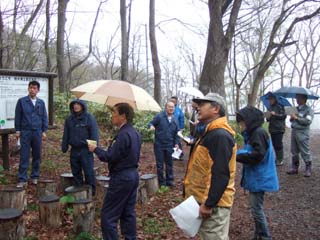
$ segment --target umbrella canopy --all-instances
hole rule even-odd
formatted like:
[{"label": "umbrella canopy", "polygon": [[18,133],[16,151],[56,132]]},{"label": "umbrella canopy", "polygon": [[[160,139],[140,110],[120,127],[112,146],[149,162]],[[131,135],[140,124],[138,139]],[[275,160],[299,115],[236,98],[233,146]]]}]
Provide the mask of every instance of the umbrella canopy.
[{"label": "umbrella canopy", "polygon": [[204,97],[204,94],[198,89],[194,87],[181,87],[177,90],[183,92],[187,94],[191,95],[195,97],[202,98]]},{"label": "umbrella canopy", "polygon": [[270,107],[270,103],[268,99],[268,98],[270,95],[274,95],[278,103],[283,106],[291,106],[291,103],[285,98],[281,96],[273,94],[272,92],[268,92],[268,93],[260,97],[261,100],[265,106],[269,111]]},{"label": "umbrella canopy", "polygon": [[282,96],[288,98],[295,98],[296,96],[296,94],[301,94],[306,95],[308,99],[318,100],[319,96],[311,90],[303,87],[289,86],[291,87],[283,87],[279,89],[274,92],[275,95]]},{"label": "umbrella canopy", "polygon": [[124,102],[130,104],[133,108],[138,110],[153,111],[161,112],[161,108],[159,105],[150,94],[143,89],[139,87],[124,81],[116,80],[98,80],[96,81],[92,81],[81,85],[77,87],[72,89],[71,92],[78,98],[85,100],[103,104],[110,106],[114,106],[115,104]]}]

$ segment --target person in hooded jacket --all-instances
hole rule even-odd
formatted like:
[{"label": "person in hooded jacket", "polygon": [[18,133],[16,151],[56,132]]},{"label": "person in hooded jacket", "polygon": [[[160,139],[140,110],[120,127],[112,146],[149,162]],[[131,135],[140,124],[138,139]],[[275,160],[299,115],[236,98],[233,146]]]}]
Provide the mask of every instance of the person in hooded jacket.
[{"label": "person in hooded jacket", "polygon": [[[74,177],[74,181],[76,186],[84,185],[84,183],[90,185],[92,188],[92,194],[95,195],[95,191],[96,187],[94,169],[94,160],[93,153],[89,151],[88,146],[87,140],[94,140],[98,145],[98,127],[94,116],[87,112],[87,105],[83,100],[75,99],[70,104],[70,114],[65,121],[61,149],[63,153],[67,152],[71,145],[70,158],[70,162],[72,173]],[[85,182],[83,179],[83,174],[84,172]]]},{"label": "person in hooded jacket", "polygon": [[249,191],[251,213],[253,217],[255,224],[254,240],[267,240],[271,239],[271,236],[265,214],[263,209],[264,197],[265,192],[270,192],[277,191],[279,187],[275,163],[275,158],[271,140],[266,130],[262,127],[264,120],[263,113],[258,109],[252,106],[248,106],[243,108],[236,113],[236,121],[238,122],[244,138],[244,149],[237,150],[237,162],[243,163],[241,185],[244,189]]},{"label": "person in hooded jacket", "polygon": [[273,146],[275,151],[276,157],[276,165],[279,166],[283,165],[284,152],[283,149],[283,136],[285,132],[285,123],[286,115],[283,106],[279,104],[275,95],[271,93],[268,97],[270,105],[270,108],[268,109],[270,113],[270,117],[267,117],[267,121],[269,122],[269,132],[271,136]]}]

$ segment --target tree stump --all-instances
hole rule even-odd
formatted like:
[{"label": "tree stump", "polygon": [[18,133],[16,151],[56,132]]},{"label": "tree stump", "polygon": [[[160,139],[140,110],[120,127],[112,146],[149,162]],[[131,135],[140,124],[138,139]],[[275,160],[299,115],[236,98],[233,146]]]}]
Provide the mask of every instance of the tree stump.
[{"label": "tree stump", "polygon": [[71,186],[66,188],[65,190],[65,194],[74,196],[75,201],[76,200],[83,199],[92,199],[92,189],[90,185],[83,185],[79,186]]},{"label": "tree stump", "polygon": [[0,239],[3,240],[18,240],[22,239],[25,234],[25,230],[23,218],[23,214],[22,210],[13,208],[7,208],[3,209],[0,209]]},{"label": "tree stump", "polygon": [[137,194],[137,202],[141,204],[142,204],[146,203],[148,199],[146,185],[145,187],[145,183],[144,181],[140,181],[139,184]]},{"label": "tree stump", "polygon": [[61,192],[64,192],[66,188],[74,185],[74,175],[73,177],[72,173],[64,173],[60,175],[60,182],[61,188]]},{"label": "tree stump", "polygon": [[57,228],[57,227],[61,226],[62,222],[61,215],[61,207],[59,201],[59,197],[55,195],[51,195],[47,196],[44,196],[39,199],[39,214],[40,222],[44,225],[51,227]]},{"label": "tree stump", "polygon": [[75,233],[86,232],[92,232],[93,228],[95,211],[94,204],[93,200],[87,199],[78,199],[80,200],[76,200],[73,204],[73,229]]},{"label": "tree stump", "polygon": [[39,179],[37,186],[37,197],[40,198],[44,196],[55,195],[57,190],[57,184],[53,181],[55,180],[49,179]]},{"label": "tree stump", "polygon": [[145,182],[145,184],[147,192],[148,197],[152,196],[158,191],[159,187],[158,183],[157,176],[156,174],[145,174],[141,176],[140,179]]},{"label": "tree stump", "polygon": [[20,188],[9,186],[4,186],[4,187],[0,189],[0,209],[7,208],[13,208],[18,209],[22,211],[25,210],[25,209],[27,205],[27,201],[26,197],[25,190],[24,188]]}]

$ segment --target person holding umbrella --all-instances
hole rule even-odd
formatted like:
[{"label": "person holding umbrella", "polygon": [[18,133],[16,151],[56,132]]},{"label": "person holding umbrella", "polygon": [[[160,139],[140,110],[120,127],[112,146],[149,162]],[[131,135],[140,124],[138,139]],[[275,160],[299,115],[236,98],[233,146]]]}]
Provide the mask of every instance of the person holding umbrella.
[{"label": "person holding umbrella", "polygon": [[275,151],[276,157],[276,165],[279,166],[283,165],[284,152],[283,151],[283,137],[285,130],[285,121],[286,117],[283,105],[282,105],[277,101],[277,97],[272,93],[270,92],[267,97],[269,101],[269,109],[268,109],[270,114],[266,117],[266,119],[269,123],[269,132],[271,136],[273,146]]},{"label": "person holding umbrella", "polygon": [[312,122],[313,118],[313,112],[310,106],[306,104],[308,96],[304,94],[296,94],[296,100],[298,104],[296,108],[297,112],[290,115],[291,129],[292,127],[291,138],[291,150],[292,158],[291,169],[286,172],[290,175],[298,174],[299,164],[299,154],[300,154],[305,163],[306,169],[305,167],[305,172],[304,177],[311,177],[311,166],[312,164],[311,159],[309,142],[310,132],[310,126]]}]

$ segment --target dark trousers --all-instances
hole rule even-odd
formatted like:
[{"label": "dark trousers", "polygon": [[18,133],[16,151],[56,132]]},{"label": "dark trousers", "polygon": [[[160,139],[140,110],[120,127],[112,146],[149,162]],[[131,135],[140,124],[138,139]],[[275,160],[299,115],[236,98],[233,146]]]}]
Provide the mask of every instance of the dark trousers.
[{"label": "dark trousers", "polygon": [[[174,179],[173,172],[173,160],[172,158],[173,148],[163,148],[156,146],[154,146],[154,150],[156,161],[157,172],[158,180],[160,186],[173,186]],[[164,175],[164,164],[165,166],[165,178]]]},{"label": "dark trousers", "polygon": [[101,211],[101,224],[103,239],[106,240],[119,240],[117,229],[117,224],[120,219],[120,226],[121,232],[125,240],[133,240],[137,239],[136,235],[136,216],[135,209],[137,190],[139,183],[139,177],[137,169],[127,169],[129,170],[124,170],[118,173],[112,174],[110,176],[110,181],[108,189],[104,199],[103,205]]},{"label": "dark trousers", "polygon": [[283,151],[283,137],[284,133],[271,133],[271,137],[273,146],[275,151],[277,152],[278,151]]},{"label": "dark trousers", "polygon": [[29,165],[30,153],[30,149],[32,149],[32,168],[30,178],[35,179],[39,178],[40,172],[41,153],[42,143],[42,130],[22,130],[20,133],[20,141],[21,145],[20,152],[20,160],[19,165],[18,176],[19,182],[27,182],[28,179],[27,172]]},{"label": "dark trousers", "polygon": [[[71,149],[70,158],[70,164],[72,172],[74,179],[75,185],[79,186],[84,184],[84,183],[89,185],[92,187],[92,191],[93,195],[95,194],[96,186],[95,176],[94,169],[94,160],[93,153],[89,152],[87,147],[83,147],[85,148],[79,148],[77,149],[73,148]],[[85,182],[83,180],[83,174],[84,172]]]}]

